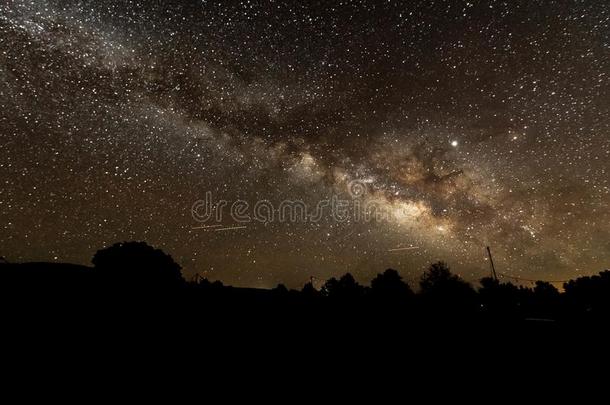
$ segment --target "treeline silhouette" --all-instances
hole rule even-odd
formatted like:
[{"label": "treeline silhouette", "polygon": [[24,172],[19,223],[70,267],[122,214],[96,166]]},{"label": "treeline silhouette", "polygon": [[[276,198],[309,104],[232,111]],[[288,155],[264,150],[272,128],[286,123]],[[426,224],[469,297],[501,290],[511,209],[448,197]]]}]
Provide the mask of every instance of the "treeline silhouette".
[{"label": "treeline silhouette", "polygon": [[397,270],[388,269],[376,276],[368,286],[360,285],[349,272],[339,278],[328,279],[319,290],[310,282],[297,290],[290,290],[281,284],[270,290],[232,287],[204,279],[184,280],[181,268],[169,255],[142,242],[123,242],[98,251],[92,259],[93,267],[54,263],[30,263],[16,264],[0,261],[0,294],[19,308],[61,308],[65,311],[102,311],[109,309],[125,311],[138,307],[142,314],[166,312],[184,314],[206,314],[208,321],[238,314],[242,317],[270,317],[275,320],[290,319],[306,319],[310,322],[346,322],[385,323],[389,325],[402,325],[406,322],[459,321],[514,323],[562,323],[605,320],[610,314],[610,271],[606,270],[594,276],[580,277],[565,283],[561,292],[549,282],[537,281],[533,289],[489,278],[481,279],[478,289],[451,272],[449,266],[443,262],[432,263],[422,276],[417,291],[401,278]]}]

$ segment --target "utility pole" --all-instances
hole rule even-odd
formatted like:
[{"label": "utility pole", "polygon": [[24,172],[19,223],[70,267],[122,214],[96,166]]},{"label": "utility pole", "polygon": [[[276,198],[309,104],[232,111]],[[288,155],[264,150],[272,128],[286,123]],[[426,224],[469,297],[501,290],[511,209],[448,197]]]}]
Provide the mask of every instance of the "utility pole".
[{"label": "utility pole", "polygon": [[494,264],[490,248],[488,245],[487,247],[486,247],[490,262],[491,267],[491,271],[492,277],[495,281],[499,281],[498,280]]}]

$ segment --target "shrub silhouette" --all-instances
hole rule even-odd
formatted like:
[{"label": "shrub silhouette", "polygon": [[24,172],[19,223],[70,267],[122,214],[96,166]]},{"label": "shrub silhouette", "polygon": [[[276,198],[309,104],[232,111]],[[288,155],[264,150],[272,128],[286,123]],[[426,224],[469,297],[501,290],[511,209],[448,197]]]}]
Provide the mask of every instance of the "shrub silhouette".
[{"label": "shrub silhouette", "polygon": [[318,298],[322,294],[313,286],[312,282],[307,282],[303,287],[301,291],[301,295],[306,299],[313,300]]},{"label": "shrub silhouette", "polygon": [[286,286],[284,284],[280,283],[273,289],[271,291],[274,296],[279,299],[287,299],[290,294],[290,292]]},{"label": "shrub silhouette", "polygon": [[122,242],[100,250],[94,255],[92,262],[100,280],[116,288],[127,287],[132,288],[136,287],[148,288],[152,287],[159,288],[174,288],[184,283],[180,267],[171,256],[158,249],[153,248],[144,242]]}]

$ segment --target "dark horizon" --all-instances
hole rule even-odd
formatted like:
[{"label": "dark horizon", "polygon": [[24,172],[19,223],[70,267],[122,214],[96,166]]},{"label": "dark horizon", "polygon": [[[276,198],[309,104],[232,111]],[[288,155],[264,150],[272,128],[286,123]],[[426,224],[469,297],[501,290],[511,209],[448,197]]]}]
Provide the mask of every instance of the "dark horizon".
[{"label": "dark horizon", "polygon": [[[207,329],[226,322],[242,329],[253,323],[268,334],[292,325],[312,331],[324,332],[326,323],[340,321],[348,330],[359,325],[374,326],[383,330],[407,331],[416,325],[430,324],[445,327],[460,325],[473,333],[480,328],[496,326],[521,331],[553,332],[557,327],[565,331],[578,330],[584,325],[595,327],[606,322],[610,313],[610,269],[589,277],[580,277],[565,283],[561,292],[549,282],[537,281],[532,288],[501,281],[493,274],[480,280],[480,285],[475,287],[454,274],[445,262],[432,263],[419,279],[418,288],[403,279],[398,271],[390,269],[378,273],[367,286],[361,284],[348,272],[336,278],[332,277],[317,287],[312,280],[298,289],[289,289],[281,283],[272,289],[237,288],[203,278],[185,280],[178,265],[170,255],[143,242],[124,242],[99,250],[92,259],[92,267],[56,263],[0,264],[0,298],[18,309],[15,314],[23,312],[25,319],[38,311],[70,320],[77,326],[87,317],[94,323],[111,315],[113,329],[120,319],[130,320],[135,310],[139,321],[178,322],[177,326]],[[192,315],[207,312],[206,321],[201,324],[192,320]],[[164,313],[162,321],[157,318]]]},{"label": "dark horizon", "polygon": [[[456,273],[456,277],[475,288],[479,288],[487,280],[493,280],[508,285],[513,285],[520,288],[531,289],[542,283],[550,285],[559,292],[564,292],[565,286],[575,280],[597,276],[602,273],[610,271],[609,268],[593,270],[588,274],[583,274],[576,278],[561,280],[529,279],[507,275],[490,265],[488,273],[477,279],[468,279]],[[175,263],[180,272],[182,278],[185,282],[197,284],[201,282],[210,283],[219,283],[228,287],[247,288],[256,288],[270,290],[287,287],[292,290],[299,290],[310,283],[315,290],[320,291],[329,280],[335,280],[347,275],[352,276],[349,268],[340,273],[334,274],[327,279],[321,279],[313,276],[309,277],[300,284],[288,285],[281,281],[276,285],[269,287],[244,286],[227,284],[221,279],[210,279],[200,272],[193,275],[185,274],[184,269],[179,263]],[[18,269],[41,269],[51,277],[56,270],[72,269],[78,272],[87,271],[92,271],[96,270],[95,257],[87,264],[60,262],[12,262],[5,257],[0,256],[0,265],[7,265],[1,269],[6,269],[12,266]],[[404,276],[412,276],[412,272],[403,272],[393,269],[385,269],[396,272],[405,283],[417,291],[417,287],[422,277],[434,264],[443,263],[449,270],[452,264],[442,261],[431,262],[417,277],[410,279]],[[116,243],[98,250],[97,255],[101,252],[131,245],[140,245],[149,246],[145,241],[127,241]],[[353,280],[366,288],[372,280]],[[149,248],[162,253],[164,250],[153,247]],[[146,268],[141,277],[147,278]],[[377,276],[382,275],[381,269],[377,272]],[[125,272],[129,273],[130,269],[126,268]],[[167,255],[173,261],[172,256]],[[119,265],[118,260],[115,265]]]}]

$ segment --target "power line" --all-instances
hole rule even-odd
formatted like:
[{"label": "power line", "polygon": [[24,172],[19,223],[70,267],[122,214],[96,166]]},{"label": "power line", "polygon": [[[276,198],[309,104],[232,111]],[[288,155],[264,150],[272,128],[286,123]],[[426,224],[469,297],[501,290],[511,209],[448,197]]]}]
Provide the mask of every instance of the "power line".
[{"label": "power line", "polygon": [[565,283],[571,280],[551,280],[529,279],[520,277],[512,276],[496,271],[491,253],[490,247],[488,245],[486,248],[491,266],[491,270],[492,278],[497,281],[498,279],[497,275],[499,274],[502,277],[511,279],[516,280],[529,282],[534,283],[538,281],[552,283]]},{"label": "power line", "polygon": [[510,276],[506,274],[500,272],[498,273],[501,277],[522,281],[533,282],[542,281],[540,282],[557,283],[565,283],[570,281],[572,280],[547,280],[533,279],[521,278],[523,277]]}]

